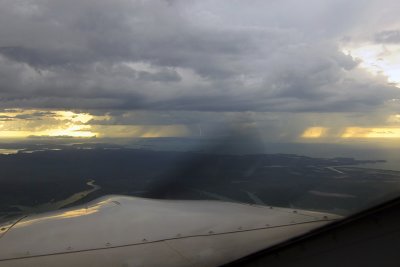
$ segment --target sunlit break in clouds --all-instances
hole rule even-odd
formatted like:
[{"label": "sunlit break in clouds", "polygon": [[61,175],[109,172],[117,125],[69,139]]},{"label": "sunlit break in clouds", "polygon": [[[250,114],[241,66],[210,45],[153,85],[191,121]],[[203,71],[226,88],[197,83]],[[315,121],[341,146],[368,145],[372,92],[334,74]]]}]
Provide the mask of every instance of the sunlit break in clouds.
[{"label": "sunlit break in clouds", "polygon": [[14,110],[4,110],[0,115],[0,138],[9,138],[44,137],[52,137],[101,138],[146,138],[169,137],[185,137],[191,134],[190,130],[184,125],[169,124],[167,125],[153,125],[149,124],[143,125],[106,124],[112,118],[108,115],[102,116],[97,116],[86,113],[81,113],[69,111],[51,110],[28,110],[16,109]]},{"label": "sunlit break in clouds", "polygon": [[343,49],[344,53],[345,53],[351,56],[356,60],[360,61],[360,67],[365,69],[371,73],[375,75],[382,75],[386,77],[389,83],[393,83],[398,87],[400,87],[400,45],[396,44],[361,44],[358,46],[354,45]]},{"label": "sunlit break in clouds", "polygon": [[305,130],[301,136],[302,138],[313,139],[321,138],[325,136],[328,130],[327,128],[323,127],[310,127]]},{"label": "sunlit break in clouds", "polygon": [[347,127],[341,137],[344,138],[356,138],[360,139],[369,138],[379,138],[383,139],[390,138],[400,138],[400,128],[372,128],[352,127]]},{"label": "sunlit break in clouds", "polygon": [[75,113],[71,111],[57,111],[35,110],[27,110],[17,109],[15,110],[5,110],[0,113],[0,138],[23,138],[36,136],[39,137],[78,137],[83,138],[92,137],[96,137],[97,133],[92,131],[90,125],[84,124],[94,118],[87,113]]}]

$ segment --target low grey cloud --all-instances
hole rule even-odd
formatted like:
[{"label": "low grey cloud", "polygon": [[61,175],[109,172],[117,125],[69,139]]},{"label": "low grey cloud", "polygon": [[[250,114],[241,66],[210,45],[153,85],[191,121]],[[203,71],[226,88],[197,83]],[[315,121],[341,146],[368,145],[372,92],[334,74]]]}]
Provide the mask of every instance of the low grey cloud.
[{"label": "low grey cloud", "polygon": [[400,43],[400,30],[388,30],[380,32],[376,34],[375,35],[375,41],[379,43]]},{"label": "low grey cloud", "polygon": [[[322,112],[367,111],[383,106],[388,100],[400,97],[399,90],[381,77],[375,77],[357,67],[358,62],[341,52],[338,42],[345,36],[353,35],[349,29],[356,29],[374,14],[370,1],[308,1],[300,3],[294,1],[256,1],[253,6],[240,1],[192,1],[165,1],[89,0],[75,1],[23,0],[19,1],[5,0],[0,3],[0,108],[40,108],[102,110],[133,110],[141,109],[170,111],[174,110],[211,111],[217,112],[238,111]],[[394,31],[382,31],[374,37],[381,42],[394,42],[398,36]],[[337,13],[346,14],[342,19],[337,19]]]}]

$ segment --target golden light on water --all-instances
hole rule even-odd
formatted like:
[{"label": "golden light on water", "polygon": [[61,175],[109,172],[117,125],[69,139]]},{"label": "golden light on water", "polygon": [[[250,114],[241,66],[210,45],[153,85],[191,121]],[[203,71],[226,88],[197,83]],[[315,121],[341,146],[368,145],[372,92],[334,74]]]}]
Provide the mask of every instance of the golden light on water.
[{"label": "golden light on water", "polygon": [[302,138],[313,139],[321,138],[327,135],[328,128],[324,127],[310,127],[306,129],[301,136]]}]

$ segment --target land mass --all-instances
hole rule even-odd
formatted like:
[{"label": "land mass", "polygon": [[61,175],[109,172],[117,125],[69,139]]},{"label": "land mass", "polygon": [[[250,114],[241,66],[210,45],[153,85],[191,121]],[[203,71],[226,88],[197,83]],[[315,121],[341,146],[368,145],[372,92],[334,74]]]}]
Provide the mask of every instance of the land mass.
[{"label": "land mass", "polygon": [[118,194],[165,199],[215,199],[253,204],[300,208],[333,212],[343,214],[350,213],[399,194],[400,190],[400,172],[357,168],[360,164],[381,162],[384,160],[358,160],[351,158],[315,158],[291,154],[265,154],[235,155],[192,152],[158,151],[154,150],[99,147],[90,149],[72,147],[68,149],[29,151],[21,151],[15,154],[0,155],[1,182],[0,191],[0,217],[12,215],[57,209],[86,202],[105,194]]}]

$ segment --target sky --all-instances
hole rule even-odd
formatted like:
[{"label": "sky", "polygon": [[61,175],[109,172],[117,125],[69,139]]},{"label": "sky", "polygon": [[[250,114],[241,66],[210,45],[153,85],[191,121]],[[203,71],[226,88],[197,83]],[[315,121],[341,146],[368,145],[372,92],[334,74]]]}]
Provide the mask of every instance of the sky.
[{"label": "sky", "polygon": [[133,137],[193,137],[214,136],[233,131],[243,134],[256,132],[263,140],[274,142],[337,142],[373,140],[390,140],[400,143],[400,20],[398,13],[400,2],[396,0],[307,0],[303,1],[287,0],[252,1],[224,0],[217,1],[203,0],[184,1],[180,0],[0,0],[0,139],[40,137],[128,138]]}]

